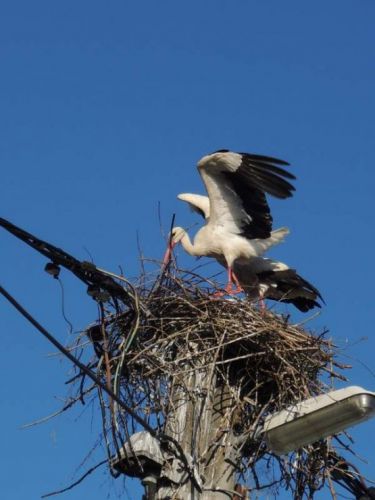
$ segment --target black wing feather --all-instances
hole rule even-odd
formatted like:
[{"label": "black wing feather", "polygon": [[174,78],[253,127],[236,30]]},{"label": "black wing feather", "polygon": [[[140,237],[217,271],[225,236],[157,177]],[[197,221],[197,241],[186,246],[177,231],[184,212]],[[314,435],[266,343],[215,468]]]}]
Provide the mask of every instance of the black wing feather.
[{"label": "black wing feather", "polygon": [[264,192],[252,187],[247,184],[237,175],[228,172],[224,172],[225,177],[232,187],[233,190],[241,200],[244,211],[245,212],[241,229],[241,235],[250,239],[258,238],[265,239],[271,236],[273,219]]},{"label": "black wing feather", "polygon": [[259,282],[270,285],[265,297],[282,302],[291,303],[304,313],[315,307],[322,307],[316,299],[320,299],[324,304],[324,301],[319,291],[313,285],[303,278],[293,269],[286,269],[288,270],[274,271],[267,271],[259,273],[257,275]]},{"label": "black wing feather", "polygon": [[[250,157],[254,160],[260,162],[272,164],[276,164],[281,165],[288,166],[291,165],[287,162],[283,160],[273,157],[262,155],[253,154],[247,153],[240,153],[241,155]],[[291,176],[292,174],[287,173]]]},{"label": "black wing feather", "polygon": [[265,239],[271,235],[273,221],[265,193],[269,194],[282,199],[290,197],[295,189],[285,178],[291,179],[295,179],[295,176],[272,163],[277,163],[283,165],[288,165],[287,162],[269,157],[244,153],[240,153],[242,156],[242,163],[238,169],[234,172],[222,171],[226,181],[241,200],[244,212],[246,212],[241,229],[242,235],[250,239],[258,238]]}]

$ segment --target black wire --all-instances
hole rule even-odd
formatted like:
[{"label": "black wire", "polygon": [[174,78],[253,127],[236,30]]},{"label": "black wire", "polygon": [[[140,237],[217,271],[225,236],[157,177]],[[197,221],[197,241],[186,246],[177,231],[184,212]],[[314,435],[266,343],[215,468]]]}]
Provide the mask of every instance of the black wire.
[{"label": "black wire", "polygon": [[111,390],[89,369],[74,356],[61,344],[35,319],[0,285],[0,293],[37,329],[61,352],[83,372],[97,384],[103,390],[112,398],[141,425],[152,435],[156,436],[155,430],[145,421],[135,413],[132,409],[116,396],[116,394]]},{"label": "black wire", "polygon": [[117,298],[128,305],[130,301],[129,295],[126,290],[111,277],[98,270],[95,265],[89,262],[81,261],[59,248],[45,241],[41,240],[30,233],[16,226],[7,220],[0,217],[0,226],[51,260],[55,264],[64,267],[70,271],[88,286],[95,285],[107,291],[113,298]]},{"label": "black wire", "polygon": [[69,334],[72,335],[74,329],[72,324],[66,315],[65,308],[65,296],[64,287],[61,279],[59,278],[56,279],[58,280],[61,290],[61,308],[63,317],[69,327]]},{"label": "black wire", "polygon": [[162,443],[168,442],[173,444],[178,452],[181,459],[191,480],[194,484],[198,491],[202,491],[200,486],[196,480],[181,446],[175,439],[170,436],[163,433],[156,432],[145,420],[140,417],[110,389],[88,368],[76,358],[61,344],[34,318],[17,302],[15,298],[11,295],[0,285],[0,294],[4,296],[15,308],[23,316],[44,336],[61,352],[104,391],[119,404],[119,406],[132,416],[135,421],[136,421],[154,437]]}]

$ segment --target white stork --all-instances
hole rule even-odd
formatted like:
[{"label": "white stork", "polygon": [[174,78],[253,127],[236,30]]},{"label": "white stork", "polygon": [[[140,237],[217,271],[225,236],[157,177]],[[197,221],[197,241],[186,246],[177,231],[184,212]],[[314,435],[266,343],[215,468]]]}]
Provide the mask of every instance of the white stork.
[{"label": "white stork", "polygon": [[[224,257],[228,273],[227,294],[233,293],[232,289],[233,281],[240,289],[240,284],[233,271],[233,263],[246,263],[250,258],[260,256],[270,247],[283,240],[288,231],[285,227],[272,233],[272,219],[265,192],[282,199],[292,196],[294,188],[287,180],[296,178],[278,165],[289,165],[282,160],[264,156],[221,150],[204,157],[198,163],[198,169],[207,190],[209,201],[208,217],[204,226],[197,232],[193,244],[184,229],[177,227],[173,228],[170,237],[170,242],[164,257],[164,263],[169,261],[173,247],[180,242],[190,255],[214,257],[218,260]],[[204,212],[201,204],[199,209]]]},{"label": "white stork", "polygon": [[[317,299],[319,298],[324,302],[318,290],[310,283],[297,274],[295,270],[290,268],[282,262],[259,256],[250,258],[247,262],[239,261],[235,261],[233,265],[233,271],[241,287],[250,299],[260,299],[260,304],[264,307],[263,299],[266,298],[282,302],[291,303],[301,311],[305,312],[315,307],[321,307]],[[210,202],[207,196],[188,193],[180,193],[177,198],[188,203],[191,209],[208,219],[210,214]],[[272,241],[276,240],[276,234],[284,235],[288,234],[287,228],[283,228],[271,232],[271,237]],[[221,256],[216,258],[222,266],[226,267],[225,257]]]},{"label": "white stork", "polygon": [[[301,311],[306,312],[315,307],[321,307],[318,300],[324,301],[319,291],[310,283],[299,275],[296,270],[288,267],[285,263],[260,256],[251,258],[246,263],[238,262],[234,262],[234,273],[237,278],[240,285],[250,299],[259,299],[261,308],[265,307],[263,299],[266,298],[281,302],[291,303]],[[219,262],[225,267],[225,260],[222,258]]]}]

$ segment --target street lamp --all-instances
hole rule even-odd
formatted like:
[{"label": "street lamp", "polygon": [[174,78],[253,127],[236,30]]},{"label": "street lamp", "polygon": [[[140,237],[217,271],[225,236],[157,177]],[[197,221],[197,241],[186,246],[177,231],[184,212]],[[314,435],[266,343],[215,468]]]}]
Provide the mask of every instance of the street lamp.
[{"label": "street lamp", "polygon": [[347,428],[358,424],[375,416],[375,393],[366,390],[358,386],[351,386],[346,388],[333,391],[305,400],[286,409],[266,417],[263,429],[265,439],[269,448],[278,455],[282,455],[342,431]]}]

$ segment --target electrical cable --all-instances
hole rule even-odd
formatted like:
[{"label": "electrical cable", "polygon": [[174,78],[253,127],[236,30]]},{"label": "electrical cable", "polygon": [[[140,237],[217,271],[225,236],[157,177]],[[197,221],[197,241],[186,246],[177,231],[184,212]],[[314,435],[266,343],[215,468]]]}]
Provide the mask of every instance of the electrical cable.
[{"label": "electrical cable", "polygon": [[0,294],[9,301],[18,312],[23,316],[45,337],[62,353],[104,391],[121,407],[134,418],[134,420],[150,433],[154,437],[162,443],[171,442],[178,452],[179,456],[185,467],[187,472],[195,487],[201,492],[202,488],[197,481],[180,444],[173,438],[163,433],[157,432],[143,419],[140,417],[110,389],[88,368],[75,357],[42,326],[31,314],[27,312],[19,302],[0,285]]},{"label": "electrical cable", "polygon": [[83,372],[113,399],[141,425],[152,435],[155,437],[157,433],[147,422],[140,417],[110,389],[89,369],[74,356],[59,342],[34,318],[17,302],[15,298],[11,295],[0,285],[0,294],[4,296],[27,320],[61,352]]}]

